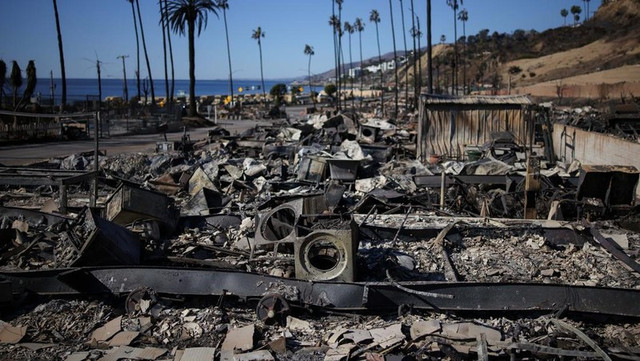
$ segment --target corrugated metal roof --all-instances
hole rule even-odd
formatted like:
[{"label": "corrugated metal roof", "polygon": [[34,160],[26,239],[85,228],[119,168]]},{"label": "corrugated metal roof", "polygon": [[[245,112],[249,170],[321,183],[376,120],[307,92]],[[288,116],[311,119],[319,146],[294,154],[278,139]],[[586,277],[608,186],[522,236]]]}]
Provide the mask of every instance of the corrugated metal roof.
[{"label": "corrugated metal roof", "polygon": [[506,95],[502,96],[480,95],[458,96],[423,94],[422,99],[427,105],[432,104],[497,104],[495,105],[504,104],[513,104],[528,105],[533,103],[527,95]]}]

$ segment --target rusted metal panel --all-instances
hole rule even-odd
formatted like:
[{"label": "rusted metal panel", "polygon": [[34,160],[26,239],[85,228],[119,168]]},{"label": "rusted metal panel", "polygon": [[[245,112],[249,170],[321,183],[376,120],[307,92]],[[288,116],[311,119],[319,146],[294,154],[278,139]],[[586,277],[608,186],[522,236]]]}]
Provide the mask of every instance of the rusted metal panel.
[{"label": "rusted metal panel", "polygon": [[423,96],[420,106],[417,147],[417,157],[424,162],[433,154],[459,159],[466,157],[465,147],[469,145],[483,145],[491,140],[491,134],[497,132],[507,132],[513,134],[515,141],[526,145],[531,121],[529,107],[531,103],[526,97],[457,97],[438,98]]},{"label": "rusted metal panel", "polygon": [[106,219],[120,225],[127,225],[139,219],[151,219],[159,221],[167,225],[171,226],[175,225],[175,215],[173,211],[173,201],[164,194],[134,187],[126,184],[122,184],[107,201],[106,210]]},{"label": "rusted metal panel", "polygon": [[540,313],[556,311],[565,307],[569,314],[578,313],[640,317],[639,290],[614,288],[548,284],[522,283],[425,282],[379,282],[361,283],[297,280],[244,272],[176,268],[128,267],[110,267],[106,268],[89,268],[61,269],[30,272],[0,272],[0,281],[9,280],[16,291],[20,289],[40,295],[105,293],[124,294],[146,287],[163,294],[215,296],[232,294],[239,297],[259,297],[267,294],[282,293],[287,301],[337,310],[371,312],[387,312],[397,310],[399,305],[412,305],[415,309],[462,311],[500,311],[504,312],[525,311]]}]

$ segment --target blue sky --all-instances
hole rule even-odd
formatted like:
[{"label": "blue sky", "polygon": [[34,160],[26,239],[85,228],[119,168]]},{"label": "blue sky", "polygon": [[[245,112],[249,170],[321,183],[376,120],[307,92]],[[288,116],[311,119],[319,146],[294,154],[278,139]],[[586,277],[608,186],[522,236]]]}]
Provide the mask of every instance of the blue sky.
[{"label": "blue sky", "polygon": [[[257,42],[251,38],[252,30],[260,25],[267,36],[263,41],[264,72],[267,79],[300,77],[307,74],[307,58],[303,53],[305,44],[313,45],[316,54],[312,59],[312,73],[319,73],[330,69],[333,64],[332,32],[328,22],[331,12],[331,0],[229,0],[228,18],[234,78],[253,79],[260,77]],[[132,76],[135,68],[135,41],[131,8],[127,0],[58,0],[65,55],[67,78],[95,78],[95,55],[103,62],[103,76],[109,78],[121,78],[122,68],[118,55],[125,54],[128,78]],[[55,77],[59,77],[60,71],[52,0],[0,0],[0,58],[8,63],[15,59],[24,70],[30,58],[34,60],[40,77],[46,77],[52,69]],[[483,29],[510,33],[517,29],[541,31],[563,25],[560,9],[584,4],[577,0],[465,0],[461,7],[468,10],[467,34],[474,34]],[[196,42],[196,78],[201,79],[225,79],[229,76],[222,13],[219,18],[210,13],[208,25]],[[357,16],[365,20],[365,30],[362,34],[364,59],[377,55],[375,28],[368,20],[371,9],[377,9],[380,14],[380,40],[383,53],[392,50],[392,42],[388,0],[344,0],[342,19],[352,23]],[[139,0],[154,80],[163,78],[162,41],[157,0]],[[444,34],[450,42],[453,38],[453,13],[444,0],[433,0],[432,27],[434,43]],[[176,78],[188,79],[187,39],[173,34],[174,57],[176,65]],[[399,0],[392,0],[398,50],[403,48]],[[415,10],[420,19],[422,29],[425,34],[426,0],[414,0]],[[410,0],[403,0],[407,33],[410,27]],[[357,32],[352,37],[354,61],[359,59]],[[590,3],[591,13],[600,6],[602,0],[595,0]],[[146,67],[141,53],[141,75],[146,77]],[[344,35],[345,56],[348,60],[348,37]],[[458,25],[458,35],[462,35],[462,26]],[[426,47],[426,38],[422,37],[422,45]],[[408,48],[412,40],[407,36]]]}]

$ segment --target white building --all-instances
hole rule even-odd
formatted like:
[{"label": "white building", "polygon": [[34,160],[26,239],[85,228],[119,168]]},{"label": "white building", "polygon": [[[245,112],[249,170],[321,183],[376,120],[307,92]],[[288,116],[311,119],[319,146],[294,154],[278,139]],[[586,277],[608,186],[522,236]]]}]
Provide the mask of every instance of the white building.
[{"label": "white building", "polygon": [[362,68],[360,67],[356,67],[354,68],[350,68],[348,71],[348,76],[352,78],[354,78],[359,77],[362,73]]}]

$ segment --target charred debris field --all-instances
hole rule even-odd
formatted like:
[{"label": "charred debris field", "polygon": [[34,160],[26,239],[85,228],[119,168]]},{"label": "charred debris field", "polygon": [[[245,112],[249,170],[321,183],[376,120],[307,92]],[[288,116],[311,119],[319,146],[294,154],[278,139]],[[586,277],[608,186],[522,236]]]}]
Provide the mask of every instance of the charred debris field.
[{"label": "charred debris field", "polygon": [[240,133],[226,129],[225,122],[209,128],[208,137],[171,142],[159,141],[155,152],[98,155],[96,172],[94,153],[82,153],[21,167],[1,167],[0,253],[0,360],[231,360],[618,359],[640,359],[640,232],[640,218],[635,204],[639,170],[628,164],[585,164],[565,151],[571,135],[569,131],[560,150],[553,131],[558,124],[603,136],[637,143],[633,113],[602,113],[591,108],[563,109],[534,105],[526,96],[425,97],[421,99],[420,111],[399,114],[395,120],[379,117],[367,106],[340,112],[327,108],[320,112],[270,120]]}]

